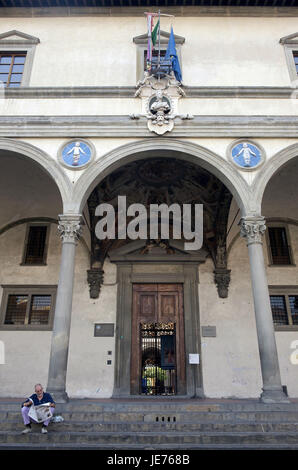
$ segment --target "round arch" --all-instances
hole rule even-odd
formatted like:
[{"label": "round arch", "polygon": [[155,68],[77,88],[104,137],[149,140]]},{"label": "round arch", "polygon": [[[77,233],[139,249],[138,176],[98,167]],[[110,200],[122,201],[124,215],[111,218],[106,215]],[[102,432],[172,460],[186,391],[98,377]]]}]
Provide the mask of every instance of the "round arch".
[{"label": "round arch", "polygon": [[236,169],[221,157],[207,149],[194,143],[166,138],[156,138],[133,142],[117,148],[107,153],[86,170],[76,183],[73,194],[74,209],[77,213],[81,213],[91,192],[101,180],[113,171],[127,163],[146,158],[153,158],[157,156],[173,157],[179,159],[189,161],[200,166],[219,178],[231,192],[236,200],[243,216],[249,212],[250,202],[250,189],[248,185]]},{"label": "round arch", "polygon": [[0,138],[0,150],[7,150],[28,158],[39,164],[46,172],[54,182],[59,192],[62,202],[64,210],[68,208],[72,191],[72,187],[70,182],[65,174],[57,163],[50,156],[40,149],[26,142],[7,138]]},{"label": "round arch", "polygon": [[282,168],[287,162],[296,157],[298,157],[298,143],[293,144],[280,151],[271,158],[266,164],[256,178],[252,186],[252,191],[257,208],[258,212],[261,213],[263,197],[267,186],[269,182],[276,172]]}]

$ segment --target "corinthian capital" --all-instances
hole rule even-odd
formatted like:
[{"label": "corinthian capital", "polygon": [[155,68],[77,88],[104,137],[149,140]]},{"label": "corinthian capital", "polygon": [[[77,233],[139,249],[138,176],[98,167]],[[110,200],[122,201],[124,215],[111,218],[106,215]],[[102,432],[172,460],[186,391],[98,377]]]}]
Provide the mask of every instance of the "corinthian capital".
[{"label": "corinthian capital", "polygon": [[59,218],[58,231],[63,242],[72,243],[76,243],[79,239],[81,235],[82,231],[81,220],[81,215],[60,215]]},{"label": "corinthian capital", "polygon": [[240,224],[241,228],[239,234],[247,240],[247,245],[253,244],[257,243],[262,244],[262,238],[265,232],[266,228],[265,222],[265,218],[261,216],[254,217],[245,217],[241,219]]}]

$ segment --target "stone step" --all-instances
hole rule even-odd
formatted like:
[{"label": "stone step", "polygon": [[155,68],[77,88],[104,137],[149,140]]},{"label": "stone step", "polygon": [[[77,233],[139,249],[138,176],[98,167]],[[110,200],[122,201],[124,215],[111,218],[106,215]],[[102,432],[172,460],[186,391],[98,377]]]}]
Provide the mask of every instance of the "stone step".
[{"label": "stone step", "polygon": [[[149,412],[193,412],[216,411],[270,411],[298,411],[298,402],[278,404],[264,404],[257,401],[251,401],[208,403],[201,401],[198,402],[190,400],[186,401],[153,401],[146,400],[138,402],[130,401],[121,402],[112,400],[107,402],[101,401],[92,401],[81,399],[83,400],[73,400],[64,404],[57,404],[57,408],[59,412],[74,411],[79,407],[81,411],[87,411],[104,412],[102,411],[117,412],[121,411],[130,412],[139,412],[145,409]],[[20,409],[22,399],[16,402],[6,401],[0,401],[0,410],[10,410],[12,411]]]},{"label": "stone step", "polygon": [[[220,423],[182,422],[184,423],[144,423],[137,422],[127,423],[122,422],[106,423],[74,421],[70,422],[52,423],[48,431],[55,432],[100,432],[104,433],[109,432],[165,432],[169,431],[174,432],[254,432],[264,433],[269,432],[279,432],[283,433],[290,432],[298,432],[298,422],[294,423],[285,422],[241,423],[230,422]],[[18,423],[8,421],[0,423],[0,431],[21,431],[25,428],[20,420]],[[31,424],[33,432],[40,432],[40,425]]]},{"label": "stone step", "polygon": [[298,448],[297,444],[269,444],[265,443],[259,444],[187,444],[171,444],[170,449],[167,444],[151,445],[145,446],[142,444],[90,444],[76,444],[69,443],[53,444],[45,442],[43,443],[35,444],[31,443],[21,444],[0,443],[0,450],[53,450],[57,451],[76,450],[92,450],[111,451],[111,455],[114,456],[115,450],[122,451],[148,451],[148,452],[157,450],[170,451],[179,451],[183,450],[187,456],[187,451],[196,450],[297,450]]},{"label": "stone step", "polygon": [[152,446],[167,445],[170,450],[173,445],[195,446],[196,445],[225,445],[238,444],[242,446],[249,445],[260,445],[264,444],[279,445],[290,445],[298,449],[298,432],[281,433],[277,432],[259,433],[252,432],[230,433],[206,432],[202,433],[198,432],[190,432],[178,433],[168,432],[158,433],[154,432],[142,433],[108,432],[104,433],[98,432],[50,432],[44,435],[39,432],[22,435],[18,432],[7,431],[9,432],[0,431],[0,444],[22,444],[27,447],[29,444],[58,445],[64,444],[91,445],[96,445],[103,446],[108,444],[117,445],[135,445]]},{"label": "stone step", "polygon": [[[132,412],[84,412],[79,409],[76,411],[70,412],[54,413],[57,415],[61,414],[66,422],[74,421],[106,423],[111,422],[149,422],[153,423],[158,422],[206,422],[248,422],[291,422],[293,423],[298,422],[298,411],[262,411],[252,412],[248,411],[236,412],[208,412],[160,413],[151,413],[144,409],[138,413]],[[14,422],[20,421],[21,417],[21,407],[16,411],[0,411],[0,423],[8,420]]]}]

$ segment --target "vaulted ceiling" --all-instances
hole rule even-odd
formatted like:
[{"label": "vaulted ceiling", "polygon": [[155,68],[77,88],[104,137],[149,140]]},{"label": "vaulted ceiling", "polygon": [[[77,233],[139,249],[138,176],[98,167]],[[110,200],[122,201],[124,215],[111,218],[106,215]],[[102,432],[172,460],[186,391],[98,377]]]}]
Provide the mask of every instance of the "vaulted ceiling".
[{"label": "vaulted ceiling", "polygon": [[[127,240],[98,240],[95,234],[95,227],[99,218],[95,216],[96,207],[101,203],[109,203],[114,207],[117,221],[118,196],[126,196],[127,207],[134,203],[139,203],[145,206],[149,215],[149,204],[180,204],[203,204],[204,226],[204,248],[207,249],[214,263],[214,269],[227,270],[226,239],[228,218],[232,195],[220,180],[206,170],[189,162],[173,158],[158,157],[131,162],[123,166],[106,177],[93,191],[88,200],[88,206],[90,218],[90,230],[92,242],[91,255],[91,267],[102,267],[106,256],[110,250],[125,244]],[[194,209],[191,214],[194,216]],[[127,222],[131,221],[127,217]],[[192,225],[194,229],[194,219]]]}]

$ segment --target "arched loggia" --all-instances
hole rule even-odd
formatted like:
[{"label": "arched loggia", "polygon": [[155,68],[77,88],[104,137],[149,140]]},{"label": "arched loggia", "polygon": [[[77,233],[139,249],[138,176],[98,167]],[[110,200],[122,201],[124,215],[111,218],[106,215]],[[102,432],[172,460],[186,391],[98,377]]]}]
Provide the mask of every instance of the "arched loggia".
[{"label": "arched loggia", "polygon": [[164,138],[156,138],[133,142],[117,148],[106,154],[100,158],[84,172],[74,187],[73,198],[73,211],[79,213],[82,211],[90,194],[94,188],[103,178],[116,169],[125,164],[140,159],[166,156],[188,161],[204,168],[217,177],[225,184],[235,198],[243,216],[249,212],[250,204],[250,190],[248,185],[237,170],[223,158],[207,149],[191,142]]},{"label": "arched loggia", "polygon": [[261,208],[264,194],[267,186],[270,181],[275,174],[287,163],[294,158],[298,156],[298,143],[296,143],[283,149],[277,153],[271,158],[267,161],[261,172],[257,176],[252,186],[252,193],[255,204],[256,210],[261,214]]},{"label": "arched loggia", "polygon": [[55,183],[60,194],[63,206],[63,210],[64,212],[68,210],[71,199],[72,191],[72,187],[70,182],[63,170],[55,160],[42,150],[26,142],[7,138],[0,138],[0,153],[5,151],[12,152],[20,158],[28,159],[40,165]]}]

